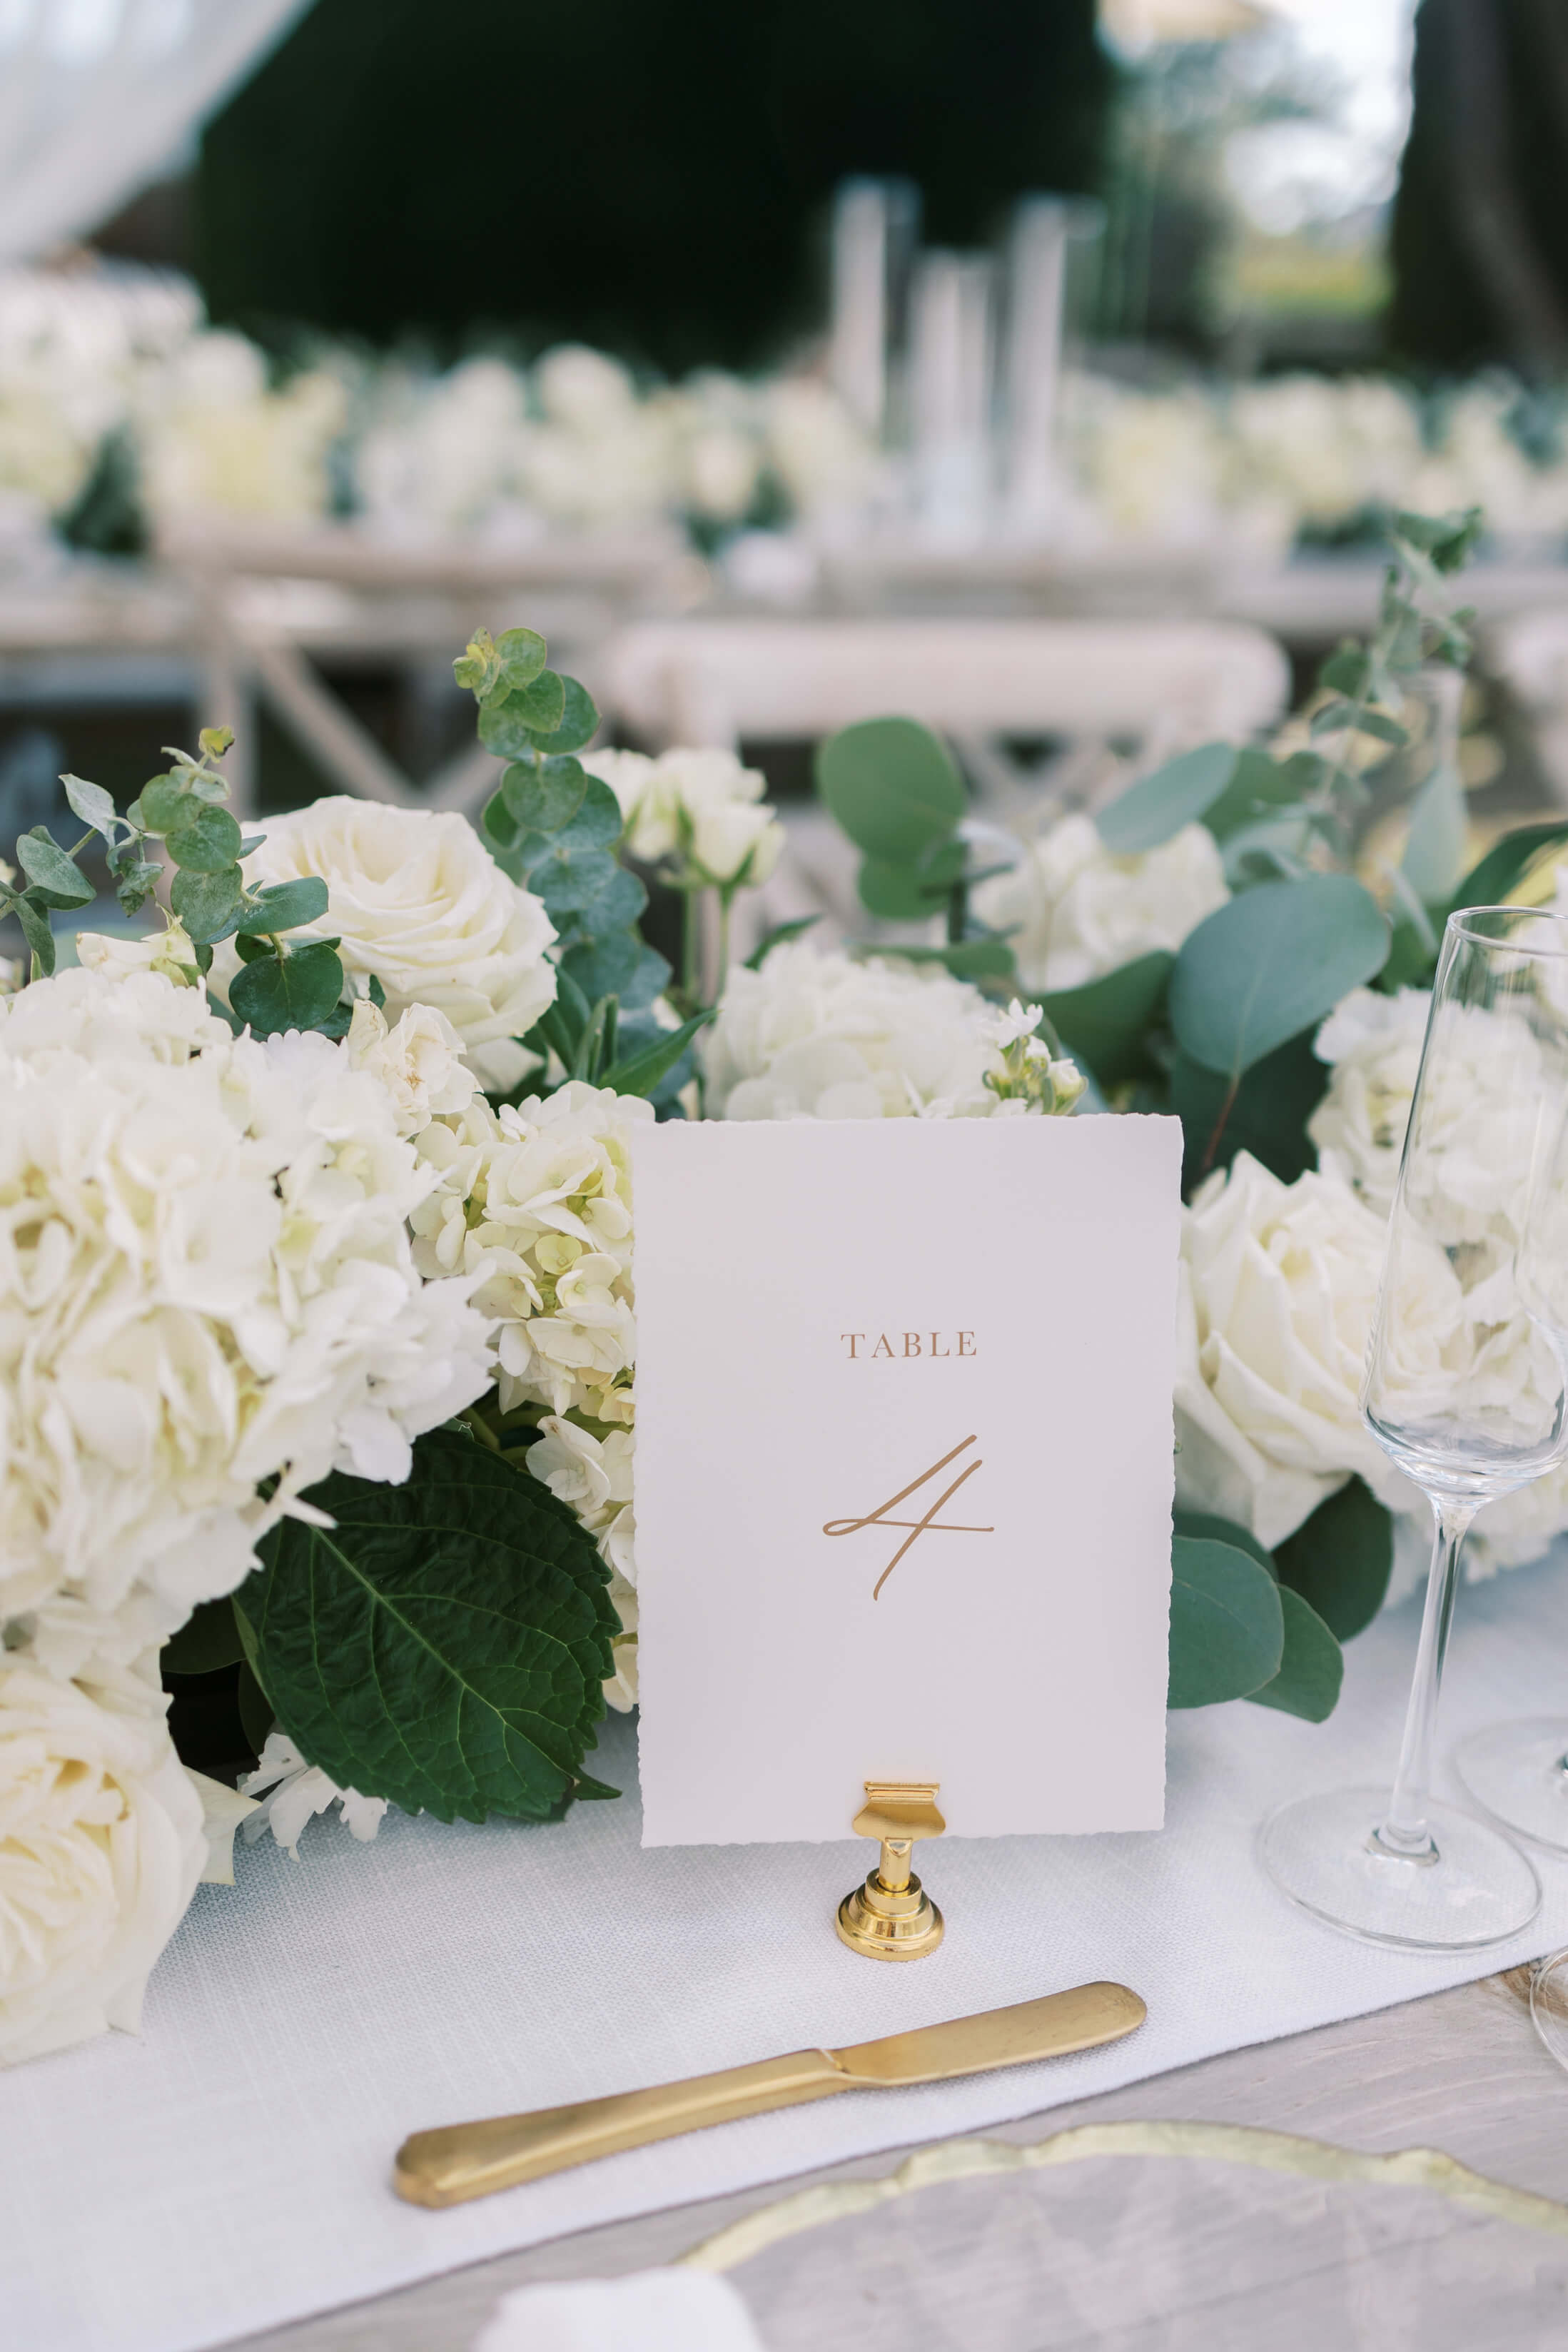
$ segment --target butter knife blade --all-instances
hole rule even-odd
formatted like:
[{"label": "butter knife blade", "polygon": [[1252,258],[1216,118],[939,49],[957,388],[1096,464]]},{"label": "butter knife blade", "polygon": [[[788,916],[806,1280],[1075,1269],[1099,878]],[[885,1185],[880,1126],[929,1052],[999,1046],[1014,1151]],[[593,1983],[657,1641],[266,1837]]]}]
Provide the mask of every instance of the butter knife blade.
[{"label": "butter knife blade", "polygon": [[671,2084],[553,2108],[426,2130],[410,2136],[397,2154],[392,2185],[409,2201],[440,2209],[606,2156],[699,2128],[856,2089],[890,2088],[945,2080],[1061,2055],[1115,2040],[1143,2023],[1146,2008],[1137,1994],[1116,1983],[1093,1983],[1001,2010],[987,2011],[834,2051],[809,2050]]}]

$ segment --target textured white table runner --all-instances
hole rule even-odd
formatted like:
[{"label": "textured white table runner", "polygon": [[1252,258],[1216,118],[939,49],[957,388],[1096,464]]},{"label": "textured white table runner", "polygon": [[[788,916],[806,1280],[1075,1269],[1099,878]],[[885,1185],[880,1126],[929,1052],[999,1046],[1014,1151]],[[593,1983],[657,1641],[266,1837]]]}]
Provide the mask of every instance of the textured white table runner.
[{"label": "textured white table runner", "polygon": [[[298,1864],[267,1843],[238,1856],[237,1889],[204,1888],[152,1981],[142,2039],[117,2036],[0,2075],[0,2332],[16,2352],[189,2352],[530,2242],[927,2137],[956,2134],[1437,1990],[1568,1941],[1568,1863],[1541,1857],[1545,1911],[1516,1946],[1448,1962],[1386,1954],[1339,1937],[1297,1913],[1259,1876],[1249,1848],[1256,1822],[1284,1796],[1391,1769],[1416,1627],[1408,1605],[1350,1646],[1344,1700],[1325,1727],[1242,1704],[1171,1719],[1168,1827],[1163,1834],[967,1842],[931,1848],[925,1867],[950,1925],[942,1951],[913,1968],[879,1968],[847,1952],[831,1933],[832,1907],[869,1859],[863,1844],[639,1850],[631,1727],[612,1721],[593,1764],[627,1799],[581,1806],[559,1827],[441,1825],[393,1815],[368,1848],[332,1824],[308,1830]],[[401,2204],[388,2186],[392,2152],[411,2127],[608,2093],[819,2043],[842,2043],[1101,1977],[1124,1979],[1148,2000],[1146,2027],[1111,2049],[945,2086],[851,2097],[699,2133],[439,2214]],[[1568,1710],[1568,1581],[1559,1565],[1522,1571],[1460,1596],[1442,1740],[1508,1716]],[[1027,1662],[1012,1696],[999,1658],[998,1698],[1028,1707]]]}]

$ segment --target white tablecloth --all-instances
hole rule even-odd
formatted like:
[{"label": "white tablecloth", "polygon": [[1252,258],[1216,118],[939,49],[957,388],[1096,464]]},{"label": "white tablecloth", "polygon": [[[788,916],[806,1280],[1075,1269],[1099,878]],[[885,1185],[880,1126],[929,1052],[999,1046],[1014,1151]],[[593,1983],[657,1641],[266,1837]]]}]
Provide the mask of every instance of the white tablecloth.
[{"label": "white tablecloth", "polygon": [[[1344,1700],[1324,1727],[1243,1704],[1171,1718],[1168,1826],[1163,1834],[957,1843],[928,1849],[922,1864],[949,1923],[940,1953],[905,1969],[864,1962],[835,1940],[832,1907],[869,1860],[862,1844],[640,1851],[631,1726],[608,1725],[593,1769],[629,1792],[621,1802],[584,1804],[557,1828],[445,1826],[393,1815],[369,1848],[329,1823],[308,1830],[298,1864],[267,1843],[239,1856],[237,1889],[204,1888],[154,1978],[141,2039],[117,2036],[0,2075],[0,2336],[18,2352],[187,2352],[538,2240],[935,2136],[956,2134],[1465,1980],[1568,1940],[1568,1862],[1540,1861],[1548,1897],[1541,1920],[1511,1948],[1448,1961],[1385,1953],[1337,1937],[1292,1910],[1259,1875],[1250,1849],[1255,1822],[1285,1795],[1390,1770],[1416,1628],[1408,1605],[1350,1646]],[[388,2186],[392,2150],[412,2127],[594,2095],[822,2042],[841,2043],[1102,1977],[1123,1979],[1147,1998],[1147,2026],[1113,2048],[946,2086],[844,2098],[689,2136],[439,2214],[401,2204]],[[1490,1720],[1568,1708],[1568,1582],[1559,1567],[1521,1571],[1461,1595],[1442,1731],[1445,1744]],[[1001,1659],[998,1703],[1030,1706],[1026,1660],[1011,1688]]]}]

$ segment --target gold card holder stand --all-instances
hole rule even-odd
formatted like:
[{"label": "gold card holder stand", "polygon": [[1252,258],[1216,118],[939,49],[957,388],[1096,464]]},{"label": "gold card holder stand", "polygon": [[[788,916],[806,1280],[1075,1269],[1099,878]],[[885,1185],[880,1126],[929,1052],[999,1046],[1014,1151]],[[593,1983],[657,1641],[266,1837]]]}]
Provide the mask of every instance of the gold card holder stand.
[{"label": "gold card holder stand", "polygon": [[945,1921],[910,1866],[915,1842],[941,1835],[947,1825],[936,1802],[939,1783],[892,1783],[864,1782],[867,1801],[852,1821],[856,1834],[879,1839],[882,1847],[876,1867],[839,1905],[835,1921],[838,1936],[852,1950],[876,1959],[901,1961],[924,1958],[936,1950],[943,1939]]}]

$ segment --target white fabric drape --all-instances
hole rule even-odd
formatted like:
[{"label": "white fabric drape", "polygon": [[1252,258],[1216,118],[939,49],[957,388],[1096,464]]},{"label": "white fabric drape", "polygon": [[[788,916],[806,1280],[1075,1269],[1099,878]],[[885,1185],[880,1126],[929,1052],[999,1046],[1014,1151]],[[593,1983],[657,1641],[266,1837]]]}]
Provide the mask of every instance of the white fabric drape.
[{"label": "white fabric drape", "polygon": [[312,0],[0,0],[0,263],[30,258],[98,226],[156,175],[180,146],[308,6]]}]

